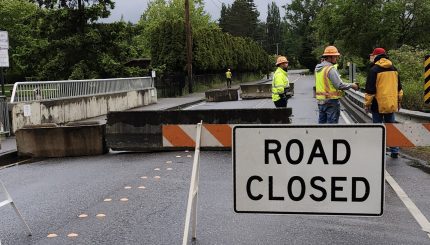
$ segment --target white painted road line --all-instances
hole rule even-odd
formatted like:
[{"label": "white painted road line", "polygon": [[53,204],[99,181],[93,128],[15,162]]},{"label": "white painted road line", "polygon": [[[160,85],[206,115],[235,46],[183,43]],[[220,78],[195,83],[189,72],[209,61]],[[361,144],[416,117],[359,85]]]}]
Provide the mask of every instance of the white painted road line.
[{"label": "white painted road line", "polygon": [[430,224],[428,220],[427,219],[413,202],[398,184],[390,174],[386,171],[385,173],[386,177],[386,180],[390,185],[399,197],[409,211],[421,227],[423,231],[427,232],[430,239]]},{"label": "white painted road line", "polygon": [[[421,227],[423,231],[427,232],[428,237],[430,238],[430,224],[428,220],[403,190],[394,179],[388,172],[389,171],[385,171],[385,178],[388,183],[396,193],[397,195],[401,200],[404,204],[405,206],[415,219]],[[347,124],[352,124],[346,117],[346,115],[342,112],[341,111],[341,115]]]}]

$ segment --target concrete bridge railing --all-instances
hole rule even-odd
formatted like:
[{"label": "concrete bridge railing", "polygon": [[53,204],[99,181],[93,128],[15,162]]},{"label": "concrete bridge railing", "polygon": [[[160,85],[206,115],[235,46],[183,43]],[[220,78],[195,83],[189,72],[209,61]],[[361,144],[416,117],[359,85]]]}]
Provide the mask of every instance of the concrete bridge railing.
[{"label": "concrete bridge railing", "polygon": [[157,102],[157,94],[153,84],[152,78],[148,77],[140,78],[110,79],[90,80],[47,82],[37,82],[19,83],[15,84],[13,94],[11,99],[12,109],[12,129],[14,133],[25,126],[39,125],[49,123],[55,123],[61,125],[66,123],[95,117],[105,115],[111,111],[119,111],[150,104]]}]

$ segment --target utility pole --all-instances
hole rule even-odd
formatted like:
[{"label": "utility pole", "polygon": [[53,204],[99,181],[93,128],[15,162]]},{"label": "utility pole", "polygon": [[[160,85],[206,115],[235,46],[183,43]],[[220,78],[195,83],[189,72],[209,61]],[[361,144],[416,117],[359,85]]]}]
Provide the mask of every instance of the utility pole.
[{"label": "utility pole", "polygon": [[187,75],[187,80],[189,90],[189,94],[193,92],[192,83],[192,35],[191,30],[190,15],[190,11],[189,0],[185,0],[185,19],[186,39],[187,59],[187,71],[188,77]]}]

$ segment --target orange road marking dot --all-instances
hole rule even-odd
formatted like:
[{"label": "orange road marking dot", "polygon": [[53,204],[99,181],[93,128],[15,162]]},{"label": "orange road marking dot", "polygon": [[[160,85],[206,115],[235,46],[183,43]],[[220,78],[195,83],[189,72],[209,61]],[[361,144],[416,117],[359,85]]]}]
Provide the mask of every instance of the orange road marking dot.
[{"label": "orange road marking dot", "polygon": [[54,233],[51,233],[47,235],[47,238],[53,238],[58,237],[58,235]]},{"label": "orange road marking dot", "polygon": [[158,176],[154,176],[154,179],[160,179],[162,177]]},{"label": "orange road marking dot", "polygon": [[168,171],[172,170],[172,168],[167,168]]},{"label": "orange road marking dot", "polygon": [[120,201],[125,202],[126,202],[130,199],[126,198],[121,198]]},{"label": "orange road marking dot", "polygon": [[104,199],[104,202],[111,202],[113,200],[111,198],[108,198]]},{"label": "orange road marking dot", "polygon": [[142,189],[146,189],[146,187],[144,186],[140,186],[137,188]]},{"label": "orange road marking dot", "polygon": [[81,218],[85,218],[89,216],[86,214],[82,214],[77,217]]},{"label": "orange road marking dot", "polygon": [[78,234],[74,233],[69,233],[67,236],[70,238],[74,238],[78,236]]},{"label": "orange road marking dot", "polygon": [[124,189],[132,189],[132,187],[130,186],[125,186]]},{"label": "orange road marking dot", "polygon": [[99,218],[104,218],[107,216],[105,214],[99,213],[101,214],[97,214],[96,217]]}]

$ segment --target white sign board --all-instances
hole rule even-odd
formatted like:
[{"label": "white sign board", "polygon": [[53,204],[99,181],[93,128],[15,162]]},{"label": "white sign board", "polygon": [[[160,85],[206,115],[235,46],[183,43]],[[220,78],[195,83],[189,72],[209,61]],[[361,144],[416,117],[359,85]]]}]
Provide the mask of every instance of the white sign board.
[{"label": "white sign board", "polygon": [[31,106],[27,104],[26,103],[23,107],[24,115],[26,117],[30,117],[31,115]]},{"label": "white sign board", "polygon": [[9,60],[8,49],[0,49],[0,67],[9,67]]},{"label": "white sign board", "polygon": [[156,76],[156,72],[154,69],[151,73],[152,78],[155,78]]},{"label": "white sign board", "polygon": [[7,49],[9,48],[8,33],[7,31],[0,31],[0,49]]},{"label": "white sign board", "polygon": [[338,215],[381,216],[383,212],[384,194],[385,146],[385,127],[381,125],[308,125],[304,126],[290,125],[238,125],[233,130],[233,158],[234,204],[235,212],[244,213]]}]

